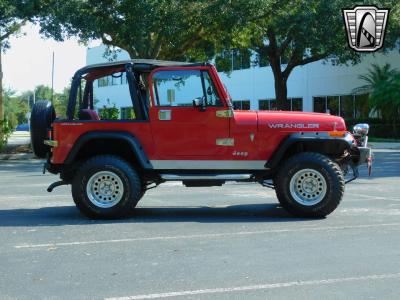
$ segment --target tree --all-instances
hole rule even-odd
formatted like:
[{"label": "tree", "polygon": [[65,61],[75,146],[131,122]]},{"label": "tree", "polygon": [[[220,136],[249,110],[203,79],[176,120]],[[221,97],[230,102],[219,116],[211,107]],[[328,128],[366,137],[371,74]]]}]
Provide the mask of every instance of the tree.
[{"label": "tree", "polygon": [[[289,109],[287,98],[287,81],[294,68],[323,59],[328,60],[335,64],[350,63],[358,63],[361,58],[361,54],[351,50],[348,46],[341,9],[355,6],[354,1],[340,0],[323,1],[317,0],[308,0],[278,1],[274,4],[262,0],[257,3],[259,8],[255,14],[251,14],[246,21],[246,30],[240,27],[236,30],[241,36],[236,45],[252,48],[262,58],[266,58],[270,65],[275,79],[275,92],[278,109]],[[389,20],[385,48],[389,49],[394,48],[399,37],[400,5],[398,1],[384,1],[375,3],[378,7],[390,7],[391,11]]]},{"label": "tree", "polygon": [[[25,91],[18,97],[27,103],[29,103],[29,107],[32,108],[34,103],[34,96],[36,101],[43,100],[51,101],[52,95],[52,91],[51,87],[44,85],[39,85],[34,88],[34,91]],[[65,88],[61,93],[54,93],[53,98],[53,105],[55,109],[57,116],[66,116],[66,110],[68,103],[70,88],[69,86]]]},{"label": "tree", "polygon": [[4,123],[4,114],[3,91],[3,87],[2,82],[3,78],[2,65],[2,55],[9,47],[9,38],[14,35],[19,33],[22,26],[34,16],[40,9],[40,2],[36,0],[19,1],[15,0],[0,0],[0,143],[2,143],[4,139],[3,129]]},{"label": "tree", "polygon": [[372,65],[367,74],[358,77],[367,84],[353,90],[357,93],[369,93],[369,104],[372,109],[378,112],[384,120],[391,122],[393,128],[393,132],[397,135],[397,125],[400,120],[400,73],[397,69],[392,69],[389,64],[385,64],[384,66]]},{"label": "tree", "polygon": [[23,96],[16,96],[14,91],[6,90],[4,93],[4,118],[7,122],[8,127],[13,130],[18,124],[27,123],[26,113],[29,111],[28,102]]},{"label": "tree", "polygon": [[111,47],[115,46],[126,50],[132,57],[175,60],[206,59],[213,56],[215,52],[215,47],[222,44],[214,42],[217,38],[221,41],[224,35],[220,33],[226,29],[221,27],[222,15],[228,11],[223,1],[219,0],[209,1],[203,0],[199,1],[165,0],[103,0],[99,1],[91,0],[85,1],[73,0],[71,1],[55,1],[49,5],[50,14],[46,13],[40,21],[42,32],[47,36],[60,40],[72,35],[77,36],[83,41],[87,41],[91,39],[101,39],[104,44]]},{"label": "tree", "polygon": [[[173,60],[207,60],[226,49],[231,48],[254,49],[259,55],[260,59],[267,60],[271,66],[275,80],[275,91],[278,109],[288,109],[287,92],[287,81],[292,71],[297,67],[323,59],[336,64],[343,63],[359,63],[361,55],[348,48],[341,9],[355,6],[354,1],[346,0],[321,1],[317,0],[237,0],[233,1],[217,0],[200,0],[196,1],[186,0],[76,0],[66,1],[48,0],[49,4],[40,21],[43,33],[58,40],[74,35],[85,41],[92,39],[101,39],[105,45],[118,47],[127,51],[131,57],[166,59]],[[391,8],[386,40],[386,49],[393,48],[400,35],[400,5],[397,0],[371,1],[378,6]]]}]

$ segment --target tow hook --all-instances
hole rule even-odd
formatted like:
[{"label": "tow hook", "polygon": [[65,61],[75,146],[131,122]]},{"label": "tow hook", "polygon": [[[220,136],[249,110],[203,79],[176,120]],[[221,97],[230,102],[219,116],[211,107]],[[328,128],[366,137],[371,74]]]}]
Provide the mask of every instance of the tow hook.
[{"label": "tow hook", "polygon": [[353,181],[359,177],[359,174],[358,167],[354,165],[350,166],[352,167],[353,177],[349,179],[346,182],[345,180],[345,184],[349,183]]},{"label": "tow hook", "polygon": [[53,183],[47,188],[47,192],[49,192],[49,193],[53,191],[53,189],[59,186],[64,185],[68,185],[68,182],[67,182],[63,180],[59,181]]}]

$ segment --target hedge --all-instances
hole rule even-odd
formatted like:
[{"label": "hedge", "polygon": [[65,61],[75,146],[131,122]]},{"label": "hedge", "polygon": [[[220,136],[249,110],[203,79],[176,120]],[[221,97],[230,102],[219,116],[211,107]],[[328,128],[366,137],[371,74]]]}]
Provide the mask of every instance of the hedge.
[{"label": "hedge", "polygon": [[352,130],[354,125],[360,123],[366,123],[370,125],[369,136],[379,138],[387,138],[400,139],[400,125],[398,122],[396,125],[392,124],[387,121],[379,119],[373,118],[366,119],[346,119],[346,123],[348,130]]}]

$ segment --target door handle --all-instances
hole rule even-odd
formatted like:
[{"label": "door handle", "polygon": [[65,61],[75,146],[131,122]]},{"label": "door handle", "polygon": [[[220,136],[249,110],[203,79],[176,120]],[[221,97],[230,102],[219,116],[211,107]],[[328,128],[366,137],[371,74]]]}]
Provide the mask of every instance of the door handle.
[{"label": "door handle", "polygon": [[158,114],[159,120],[164,120],[162,121],[171,120],[171,110],[159,110]]}]

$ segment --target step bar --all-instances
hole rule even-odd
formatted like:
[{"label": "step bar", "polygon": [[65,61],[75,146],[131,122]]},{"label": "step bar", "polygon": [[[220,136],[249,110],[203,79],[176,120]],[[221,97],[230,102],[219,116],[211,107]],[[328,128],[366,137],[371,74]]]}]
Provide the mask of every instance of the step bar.
[{"label": "step bar", "polygon": [[250,179],[252,175],[250,174],[162,174],[160,175],[163,180],[170,181],[177,181],[198,180],[216,180],[227,181],[246,180]]}]

